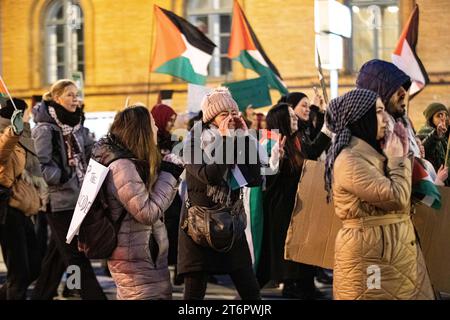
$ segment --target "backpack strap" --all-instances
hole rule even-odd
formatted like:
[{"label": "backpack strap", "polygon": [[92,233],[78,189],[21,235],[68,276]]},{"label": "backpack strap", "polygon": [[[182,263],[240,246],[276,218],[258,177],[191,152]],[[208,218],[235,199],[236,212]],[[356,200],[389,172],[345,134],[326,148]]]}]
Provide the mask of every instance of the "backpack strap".
[{"label": "backpack strap", "polygon": [[123,211],[116,222],[115,221],[114,225],[116,231],[116,234],[118,234],[122,223],[127,213],[128,212],[124,209]]}]

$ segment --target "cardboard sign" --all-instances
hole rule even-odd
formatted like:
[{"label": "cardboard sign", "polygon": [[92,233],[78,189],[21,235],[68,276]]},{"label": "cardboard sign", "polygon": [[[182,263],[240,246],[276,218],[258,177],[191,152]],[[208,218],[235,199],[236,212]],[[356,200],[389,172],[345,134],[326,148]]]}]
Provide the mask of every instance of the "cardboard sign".
[{"label": "cardboard sign", "polygon": [[442,206],[439,211],[421,204],[417,205],[416,209],[416,213],[413,218],[413,222],[419,235],[420,242],[432,283],[435,289],[441,292],[450,293],[450,187],[438,187],[442,198]]},{"label": "cardboard sign", "polygon": [[109,169],[92,159],[90,159],[86,174],[84,179],[73,216],[70,225],[68,232],[66,236],[66,243],[70,243],[75,235],[78,234],[79,229],[82,223],[97,195],[108,173]]},{"label": "cardboard sign", "polygon": [[223,83],[224,86],[228,87],[234,99],[237,103],[241,111],[244,111],[250,104],[255,108],[263,107],[271,105],[272,103],[269,90],[268,81],[264,76],[259,78],[253,79],[236,82],[228,83]]},{"label": "cardboard sign", "polygon": [[332,269],[334,264],[334,248],[336,236],[338,231],[342,226],[341,222],[334,213],[334,207],[333,203],[327,204],[326,199],[327,194],[324,187],[324,163],[315,161],[307,160],[304,165],[298,187],[296,199],[286,240],[285,247],[285,259],[325,268]]},{"label": "cardboard sign", "polygon": [[[326,193],[324,189],[324,163],[309,160],[305,162],[301,178],[298,186],[297,197],[290,223],[285,244],[285,259],[307,264],[314,265],[333,270],[334,264],[334,249],[337,233],[342,226],[341,222],[334,213],[334,205],[326,203]],[[437,291],[450,293],[450,187],[438,187],[442,197],[442,207],[439,211],[420,204],[416,206],[416,213],[412,219],[418,233],[422,250],[433,286]]]}]

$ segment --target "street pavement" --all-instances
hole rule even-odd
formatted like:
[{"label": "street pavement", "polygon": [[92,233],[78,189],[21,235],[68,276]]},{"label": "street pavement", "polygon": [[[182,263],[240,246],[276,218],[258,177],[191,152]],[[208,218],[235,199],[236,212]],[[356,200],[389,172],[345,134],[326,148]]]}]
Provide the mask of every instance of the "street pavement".
[{"label": "street pavement", "polygon": [[[216,276],[217,283],[208,283],[205,299],[208,300],[216,299],[223,300],[235,300],[239,299],[237,292],[228,276]],[[116,288],[114,282],[111,277],[107,276],[101,262],[97,261],[93,261],[92,264],[96,274],[97,278],[109,300],[116,300]],[[279,287],[265,288],[261,290],[261,293],[263,300],[275,300],[284,299],[281,294],[282,290],[281,286]],[[322,284],[316,281],[316,285],[323,296],[321,299],[332,299],[332,286]],[[173,285],[173,300],[182,300],[183,296],[183,285]],[[6,267],[0,254],[0,284],[4,283],[6,279]],[[80,298],[74,297],[63,297],[62,293],[64,286],[64,281],[62,281],[58,291],[59,295],[54,299],[61,300],[75,300]],[[173,280],[173,268],[170,267],[172,278]],[[31,292],[33,285],[31,285],[28,292]]]},{"label": "street pavement", "polygon": [[[217,283],[208,283],[208,285],[205,300],[238,300],[239,298],[230,278],[227,276],[215,276]],[[106,274],[101,262],[99,261],[93,261],[92,264],[98,280],[109,300],[116,300],[116,289],[113,279]],[[273,286],[269,288],[263,288],[261,291],[262,300],[289,300],[282,297],[282,286],[276,287]],[[322,296],[318,300],[332,300],[332,285],[325,285],[315,280],[316,287]],[[183,296],[183,285],[173,285],[173,300],[182,300]],[[0,251],[0,285],[4,283],[6,279],[6,268]],[[55,297],[55,300],[78,300],[80,297],[63,297],[62,293],[64,286],[64,279],[62,279],[58,292],[59,293],[58,297]],[[441,300],[450,300],[450,294],[445,293],[441,293]],[[173,268],[170,266],[171,277],[173,280]],[[33,288],[33,283],[29,288],[29,294]]]}]

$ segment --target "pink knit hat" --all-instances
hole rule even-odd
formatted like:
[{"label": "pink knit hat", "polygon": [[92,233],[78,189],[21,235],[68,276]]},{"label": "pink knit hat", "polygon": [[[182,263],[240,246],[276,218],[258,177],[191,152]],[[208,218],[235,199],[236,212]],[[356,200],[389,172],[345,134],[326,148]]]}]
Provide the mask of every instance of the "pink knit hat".
[{"label": "pink knit hat", "polygon": [[204,97],[201,104],[201,108],[203,113],[203,122],[208,122],[214,119],[219,113],[226,111],[233,111],[240,112],[237,104],[226,87],[218,87]]}]

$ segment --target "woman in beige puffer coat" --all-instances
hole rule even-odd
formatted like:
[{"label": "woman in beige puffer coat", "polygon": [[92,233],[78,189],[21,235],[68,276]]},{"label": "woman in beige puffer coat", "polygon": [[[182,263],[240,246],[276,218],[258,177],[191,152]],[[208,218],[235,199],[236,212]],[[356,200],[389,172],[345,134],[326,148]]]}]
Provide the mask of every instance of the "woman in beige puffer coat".
[{"label": "woman in beige puffer coat", "polygon": [[385,148],[381,149],[380,142],[385,136],[386,122],[383,103],[372,91],[357,89],[331,101],[328,112],[328,126],[336,135],[327,158],[326,182],[329,192],[332,185],[335,213],[343,221],[343,227],[337,235],[335,247],[334,282],[334,299],[433,299],[434,295],[420,247],[417,241],[409,213],[411,190],[411,161],[407,158],[408,146],[406,132],[400,124],[396,125],[395,132],[386,137]]},{"label": "woman in beige puffer coat", "polygon": [[[159,152],[156,147],[156,127],[147,109],[141,106],[137,106],[128,108],[117,114],[110,130],[108,137],[100,140],[95,146],[93,152],[93,158],[103,162],[111,162],[104,159],[118,159],[111,163],[109,167],[110,171],[105,181],[108,204],[114,221],[118,221],[122,213],[126,209],[126,214],[120,226],[117,247],[108,261],[108,266],[117,287],[117,298],[123,300],[171,299],[172,293],[167,257],[168,249],[168,243],[167,232],[164,224],[161,220],[164,212],[170,205],[177,191],[178,179],[183,170],[182,166],[166,161],[160,161]],[[152,257],[149,248],[149,239],[152,231],[158,244],[158,253],[156,257]]]}]

